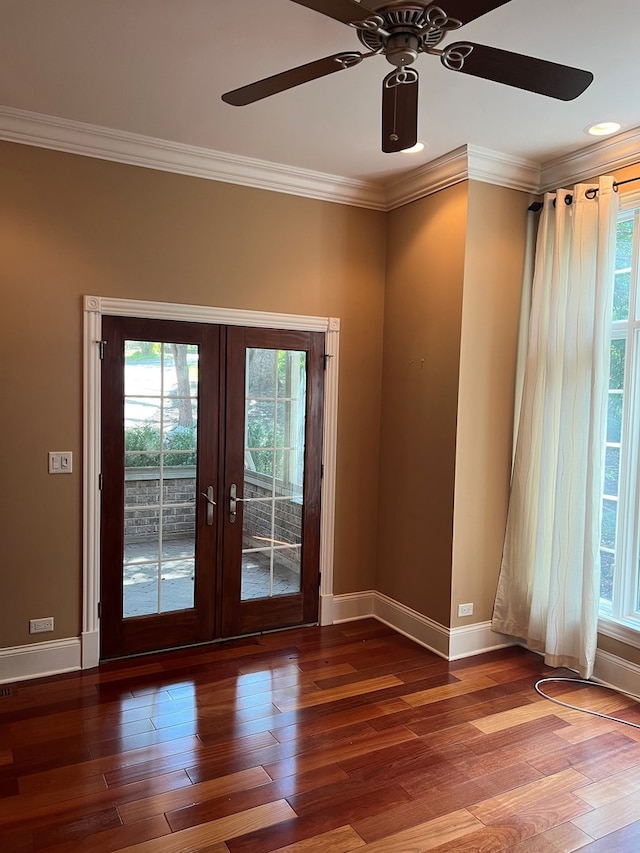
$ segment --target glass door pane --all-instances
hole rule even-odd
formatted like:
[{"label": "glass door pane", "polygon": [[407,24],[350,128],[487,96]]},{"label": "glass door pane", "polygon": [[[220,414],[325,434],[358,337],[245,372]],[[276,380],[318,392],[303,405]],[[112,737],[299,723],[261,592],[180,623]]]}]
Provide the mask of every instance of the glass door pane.
[{"label": "glass door pane", "polygon": [[123,615],[125,619],[193,608],[195,585],[196,483],[199,346],[192,344],[124,340],[124,480],[124,550],[122,570],[123,596]]},{"label": "glass door pane", "polygon": [[246,348],[244,460],[241,601],[260,599],[299,593],[301,589],[301,556],[306,413],[307,352],[278,349]]},{"label": "glass door pane", "polygon": [[216,602],[220,584],[217,560],[221,520],[216,507],[222,484],[219,437],[220,415],[220,330],[219,326],[130,317],[103,316],[102,325],[103,350],[101,403],[102,475],[101,508],[101,655],[103,659],[202,642],[212,639],[219,629],[216,619]]}]

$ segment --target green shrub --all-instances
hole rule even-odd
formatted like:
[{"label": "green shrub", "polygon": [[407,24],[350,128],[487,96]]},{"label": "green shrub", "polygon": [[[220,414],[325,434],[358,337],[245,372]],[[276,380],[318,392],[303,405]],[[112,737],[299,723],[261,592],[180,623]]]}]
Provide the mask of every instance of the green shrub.
[{"label": "green shrub", "polygon": [[[196,427],[177,426],[169,432],[165,438],[164,447],[165,451],[171,451],[170,455],[165,456],[165,465],[196,465]],[[191,451],[181,453],[176,451]]]},{"label": "green shrub", "polygon": [[[126,457],[126,467],[159,467],[160,461],[159,453],[161,440],[160,429],[156,426],[148,424],[125,428],[124,434]],[[165,453],[164,464],[168,466],[191,466],[196,464],[196,448],[197,436],[195,427],[187,427],[177,426],[166,434],[163,445]]]},{"label": "green shrub", "polygon": [[[158,451],[160,447],[160,428],[147,424],[138,426],[125,428],[124,434],[126,458],[125,467],[159,467],[159,453],[149,451]],[[136,453],[133,451],[141,451]]]}]

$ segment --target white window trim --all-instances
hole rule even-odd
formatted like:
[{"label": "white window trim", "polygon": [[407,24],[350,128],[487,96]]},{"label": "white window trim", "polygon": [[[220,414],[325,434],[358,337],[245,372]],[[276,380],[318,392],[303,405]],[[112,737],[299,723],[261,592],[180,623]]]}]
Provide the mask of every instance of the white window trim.
[{"label": "white window trim", "polygon": [[[640,624],[637,619],[621,617],[617,618],[601,615],[598,621],[598,632],[606,636],[624,643],[635,648],[640,648]],[[640,188],[636,188],[621,195],[620,202],[620,211],[625,212],[640,208]],[[618,583],[629,583],[630,579],[626,576],[623,580],[617,579]]]},{"label": "white window trim", "polygon": [[627,645],[640,649],[640,629],[636,629],[624,623],[606,617],[600,616],[598,622],[598,633],[619,641]]},{"label": "white window trim", "polygon": [[99,662],[99,624],[98,609],[100,585],[100,506],[99,481],[101,454],[100,439],[101,405],[101,377],[99,343],[102,339],[102,316],[107,315],[174,320],[214,324],[246,326],[324,332],[327,363],[325,375],[323,451],[324,474],[322,479],[320,549],[321,586],[320,591],[320,624],[327,625],[333,622],[333,573],[338,385],[340,320],[336,318],[318,317],[134,300],[106,297],[84,296],[83,427],[83,589],[82,669],[97,666]]}]

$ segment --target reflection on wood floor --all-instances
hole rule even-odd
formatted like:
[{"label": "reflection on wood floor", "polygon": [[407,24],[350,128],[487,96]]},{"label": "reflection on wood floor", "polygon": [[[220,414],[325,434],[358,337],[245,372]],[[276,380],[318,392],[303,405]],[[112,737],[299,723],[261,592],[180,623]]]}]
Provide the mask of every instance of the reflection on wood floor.
[{"label": "reflection on wood floor", "polygon": [[[97,853],[127,849],[131,853],[264,853],[271,850],[290,853],[415,853],[419,851],[590,851],[638,851],[640,847],[640,730],[567,709],[540,697],[532,687],[539,677],[552,673],[537,656],[516,647],[450,664],[371,619],[331,627],[301,629],[189,651],[175,652],[106,666],[94,671],[14,684],[10,696],[0,699],[0,835],[3,853],[35,851]],[[638,707],[632,701],[595,687],[556,685],[549,689],[570,701],[640,722]]]}]

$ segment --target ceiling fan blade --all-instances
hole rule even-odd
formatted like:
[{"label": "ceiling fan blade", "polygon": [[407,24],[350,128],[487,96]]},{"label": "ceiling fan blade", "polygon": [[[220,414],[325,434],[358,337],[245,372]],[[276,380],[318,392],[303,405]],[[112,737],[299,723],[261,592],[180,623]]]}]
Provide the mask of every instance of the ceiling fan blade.
[{"label": "ceiling fan blade", "polygon": [[[414,68],[404,68],[395,70],[386,76],[383,82],[382,111],[382,151],[386,153],[398,152],[416,144],[417,140],[418,106],[418,75]],[[409,75],[410,82],[397,82],[401,75]]]},{"label": "ceiling fan blade", "polygon": [[291,0],[298,4],[314,10],[346,24],[363,21],[372,17],[375,13],[361,4],[352,0]]},{"label": "ceiling fan blade", "polygon": [[229,104],[236,106],[243,106],[305,83],[354,66],[360,63],[365,55],[355,51],[335,54],[297,67],[277,74],[228,92],[222,95],[222,100]]},{"label": "ceiling fan blade", "polygon": [[449,69],[558,99],[566,101],[573,100],[583,93],[593,80],[593,76],[591,72],[487,46],[465,42],[458,42],[447,46],[441,59],[442,63]]},{"label": "ceiling fan blade", "polygon": [[463,25],[472,21],[496,9],[510,1],[511,0],[442,0],[442,2],[435,2],[431,5],[437,6],[443,9],[449,17],[461,21]]}]

